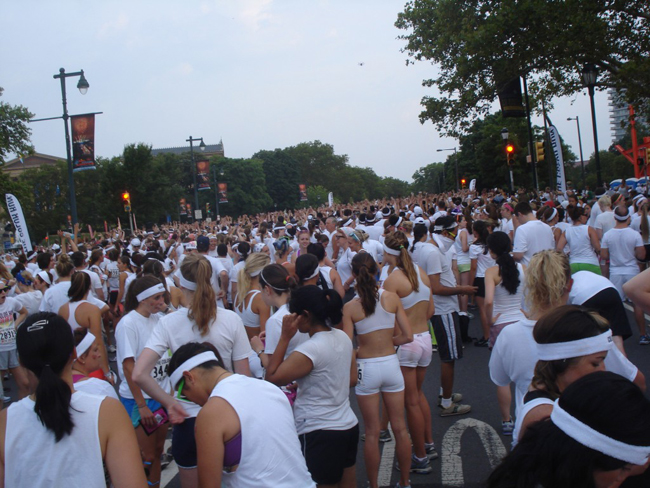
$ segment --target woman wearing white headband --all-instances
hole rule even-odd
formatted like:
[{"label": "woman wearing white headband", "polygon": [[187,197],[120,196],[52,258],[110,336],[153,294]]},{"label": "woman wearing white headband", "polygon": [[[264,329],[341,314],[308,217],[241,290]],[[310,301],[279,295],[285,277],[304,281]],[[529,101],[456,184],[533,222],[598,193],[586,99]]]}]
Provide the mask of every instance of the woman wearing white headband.
[{"label": "woman wearing white headband", "polygon": [[556,244],[556,250],[561,252],[568,243],[570,250],[569,256],[572,273],[579,271],[589,271],[596,274],[601,275],[600,262],[597,255],[600,251],[600,243],[596,230],[592,227],[587,225],[588,220],[588,216],[585,212],[585,207],[577,206],[573,207],[569,207],[572,224],[570,227],[563,231]]},{"label": "woman wearing white headband", "polygon": [[119,398],[114,388],[108,381],[101,379],[94,375],[101,367],[101,355],[99,344],[94,335],[84,328],[79,328],[73,332],[76,349],[76,358],[73,363],[72,368],[72,379],[76,390],[103,396],[109,396],[119,401]]},{"label": "woman wearing white headband", "polygon": [[140,388],[164,406],[174,426],[172,445],[172,453],[180,471],[181,482],[184,488],[196,486],[198,482],[196,467],[196,445],[194,437],[194,427],[195,419],[200,407],[192,402],[180,402],[161,387],[151,375],[152,371],[156,364],[169,350],[173,352],[183,345],[195,341],[205,341],[211,343],[221,351],[225,366],[230,371],[250,375],[248,359],[251,349],[241,320],[234,312],[220,308],[217,313],[216,294],[210,280],[214,270],[206,258],[197,254],[187,255],[180,268],[179,281],[189,307],[169,314],[160,319],[136,362],[133,372],[133,378]]},{"label": "woman wearing white headband", "polygon": [[650,217],[648,213],[649,200],[644,196],[634,199],[634,207],[636,211],[632,217],[630,226],[635,230],[641,234],[646,252],[646,256],[643,261],[647,268],[647,264],[650,260]]},{"label": "woman wearing white headband", "polygon": [[172,356],[169,369],[172,386],[178,398],[196,403],[202,407],[196,419],[196,437],[198,453],[198,481],[201,486],[210,486],[270,488],[315,488],[300,448],[291,408],[283,393],[272,384],[232,373],[227,369],[216,348],[212,344],[192,342],[182,346]]},{"label": "woman wearing white headband", "polygon": [[578,379],[569,386],[556,401],[549,421],[538,422],[530,426],[520,442],[493,472],[486,483],[487,488],[617,488],[628,478],[632,486],[648,486],[648,468],[650,452],[650,402],[637,387],[624,378],[610,372],[595,372]]},{"label": "woman wearing white headband", "polygon": [[[339,247],[339,253],[336,265],[336,269],[340,276],[342,281],[345,294],[342,301],[347,304],[354,296],[354,278],[352,274],[351,262],[356,253],[351,250],[349,244],[350,239],[348,238],[354,230],[347,227],[339,227],[339,228],[334,235]],[[360,242],[358,247],[361,247]]]},{"label": "woman wearing white headband", "polygon": [[[623,285],[639,273],[639,268],[637,260],[644,260],[646,252],[641,235],[636,231],[629,227],[630,217],[629,210],[623,206],[618,206],[613,214],[616,221],[616,226],[603,236],[601,257],[610,261],[609,279],[616,287],[622,299],[625,299]],[[646,332],[645,319],[641,308],[633,304],[635,317],[640,335],[639,344],[644,345],[650,344],[650,338]]]},{"label": "woman wearing white headband", "polygon": [[28,310],[28,316],[38,312],[44,294],[39,290],[35,288],[35,280],[32,274],[28,270],[23,270],[16,274],[16,285],[19,292],[21,292],[14,297]]},{"label": "woman wearing white headband", "polygon": [[[142,352],[159,320],[158,312],[166,309],[165,296],[167,292],[161,280],[151,275],[146,275],[136,279],[130,284],[125,301],[125,313],[116,331],[117,357],[118,372],[121,380],[119,388],[120,399],[129,414],[138,439],[143,461],[150,486],[156,486],[160,481],[161,466],[160,462],[168,427],[159,423],[156,418],[162,410],[162,405],[140,389],[132,378],[134,364]],[[170,388],[167,372],[169,355],[163,354],[151,371],[151,376],[162,390],[169,392]]]}]

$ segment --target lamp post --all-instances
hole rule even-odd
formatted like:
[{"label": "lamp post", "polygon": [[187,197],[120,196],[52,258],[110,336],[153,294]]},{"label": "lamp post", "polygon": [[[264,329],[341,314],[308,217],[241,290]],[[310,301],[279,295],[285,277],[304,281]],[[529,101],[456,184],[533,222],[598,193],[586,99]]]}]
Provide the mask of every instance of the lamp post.
[{"label": "lamp post", "polygon": [[585,172],[583,155],[581,139],[581,134],[579,122],[579,115],[574,118],[570,118],[572,117],[567,118],[567,122],[568,121],[576,120],[579,142],[579,149],[581,162],[582,182],[583,191],[586,187]]},{"label": "lamp post", "polygon": [[583,68],[582,75],[583,86],[588,88],[590,98],[593,132],[597,180],[597,186],[602,188],[602,179],[599,154],[596,119],[594,99],[595,87],[597,81],[598,69],[593,63],[586,63]]},{"label": "lamp post", "polygon": [[437,152],[448,151],[454,151],[455,168],[456,182],[456,191],[459,192],[459,175],[458,168],[457,151],[456,147],[452,148],[449,148],[437,149]]},{"label": "lamp post", "polygon": [[[514,180],[512,166],[510,156],[506,151],[507,165],[509,170],[510,182],[510,188],[511,192],[514,192]],[[507,146],[509,138],[509,133],[508,129],[504,127],[501,132],[501,136],[503,141],[503,146],[505,150]]]},{"label": "lamp post", "polygon": [[198,196],[198,192],[196,174],[196,167],[194,159],[193,146],[193,142],[201,141],[199,147],[201,151],[205,151],[206,146],[202,138],[193,138],[190,136],[186,141],[190,143],[191,162],[192,166],[193,179],[194,197],[195,203],[194,210],[199,209]]},{"label": "lamp post", "polygon": [[[220,215],[219,208],[219,202],[220,198],[219,194],[217,177],[216,170],[216,166],[212,164],[215,193],[215,198],[216,210],[215,221],[216,221],[218,216]],[[222,178],[224,174],[222,170],[219,174]]]},{"label": "lamp post", "polygon": [[60,79],[62,96],[63,112],[62,118],[63,118],[65,130],[66,147],[68,170],[68,180],[70,196],[70,207],[73,227],[78,221],[77,214],[75,188],[73,176],[73,170],[68,122],[69,117],[67,109],[66,87],[65,78],[80,76],[77,87],[82,95],[86,94],[90,85],[85,78],[83,69],[77,72],[66,73],[64,68],[60,68],[58,75],[53,75],[53,79]]}]

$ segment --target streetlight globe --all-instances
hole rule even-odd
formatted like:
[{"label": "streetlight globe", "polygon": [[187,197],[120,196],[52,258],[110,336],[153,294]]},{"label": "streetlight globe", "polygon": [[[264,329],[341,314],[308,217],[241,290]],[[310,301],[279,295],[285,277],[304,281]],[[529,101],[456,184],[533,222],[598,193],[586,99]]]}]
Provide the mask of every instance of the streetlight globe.
[{"label": "streetlight globe", "polygon": [[201,142],[199,146],[199,147],[201,151],[205,151],[206,147],[206,145],[201,137]]},{"label": "streetlight globe", "polygon": [[504,127],[501,132],[502,139],[505,141],[507,141],[509,137],[509,133],[508,129]]},{"label": "streetlight globe", "polygon": [[81,69],[81,74],[77,87],[82,95],[84,95],[88,92],[89,84],[84,75],[83,69],[82,71]]},{"label": "streetlight globe", "polygon": [[597,78],[599,71],[596,65],[592,63],[586,63],[584,66],[581,74],[584,87],[592,89],[596,84]]}]

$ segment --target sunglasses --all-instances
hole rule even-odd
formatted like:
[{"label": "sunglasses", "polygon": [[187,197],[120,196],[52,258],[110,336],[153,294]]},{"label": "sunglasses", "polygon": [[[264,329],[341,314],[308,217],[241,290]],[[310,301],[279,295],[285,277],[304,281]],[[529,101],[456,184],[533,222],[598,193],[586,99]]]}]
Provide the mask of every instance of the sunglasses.
[{"label": "sunglasses", "polygon": [[185,378],[183,378],[180,382],[177,391],[176,398],[181,401],[189,401],[187,397],[185,395],[181,394],[185,384]]},{"label": "sunglasses", "polygon": [[9,286],[5,286],[7,287],[0,288],[0,293],[5,292],[10,292],[8,291],[12,288]]}]

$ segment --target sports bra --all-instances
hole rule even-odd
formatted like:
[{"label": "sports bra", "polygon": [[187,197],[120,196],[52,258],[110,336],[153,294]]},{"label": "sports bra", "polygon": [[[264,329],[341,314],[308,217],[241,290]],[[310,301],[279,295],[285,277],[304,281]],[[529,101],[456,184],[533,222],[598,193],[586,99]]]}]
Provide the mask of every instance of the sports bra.
[{"label": "sports bra", "polygon": [[[239,315],[245,327],[251,327],[260,328],[260,319],[259,315],[253,312],[252,307],[253,302],[256,295],[260,293],[260,290],[253,289],[249,291],[244,299],[242,305],[234,307],[235,312]],[[246,298],[251,294],[253,294],[248,303],[246,306]],[[237,301],[237,294],[235,297],[235,304]]]},{"label": "sports bra", "polygon": [[77,309],[81,304],[86,303],[91,303],[86,300],[81,300],[76,302],[68,302],[69,308],[69,315],[68,322],[73,332],[77,329],[82,327],[76,320],[75,314]]},{"label": "sports bra", "polygon": [[238,433],[224,444],[223,471],[228,473],[233,471],[234,468],[241,463],[242,441],[241,432]]},{"label": "sports bra", "polygon": [[418,291],[413,291],[407,296],[400,299],[405,310],[410,309],[418,303],[425,301],[429,301],[431,294],[430,288],[422,281],[421,276],[418,269],[416,268],[419,286],[418,287]]},{"label": "sports bra", "polygon": [[384,291],[385,290],[379,289],[379,298],[377,301],[374,313],[355,323],[357,334],[362,335],[379,330],[388,329],[393,329],[395,325],[395,313],[388,313],[383,307],[381,303],[381,297]]}]

